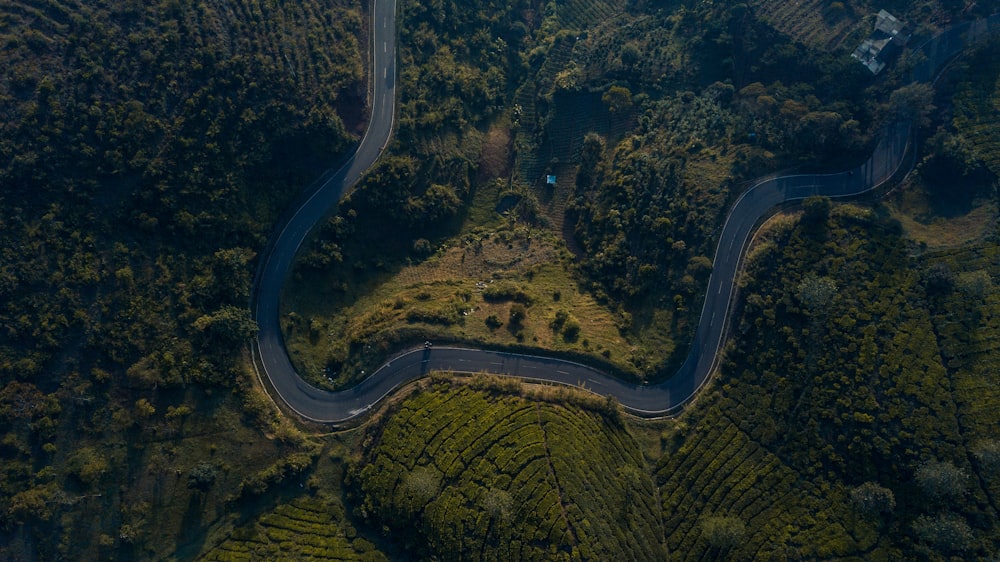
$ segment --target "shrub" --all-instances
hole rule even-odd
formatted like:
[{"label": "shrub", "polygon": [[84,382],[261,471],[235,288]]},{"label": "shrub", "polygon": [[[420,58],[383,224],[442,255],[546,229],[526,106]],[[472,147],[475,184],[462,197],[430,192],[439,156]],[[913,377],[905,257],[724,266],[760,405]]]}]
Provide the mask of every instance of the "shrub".
[{"label": "shrub", "polygon": [[892,491],[873,482],[866,482],[850,491],[850,498],[851,502],[858,511],[864,515],[869,517],[873,517],[883,513],[889,513],[893,511],[895,507],[895,499]]},{"label": "shrub", "polygon": [[713,516],[704,519],[701,523],[702,534],[711,547],[721,550],[728,550],[737,546],[741,543],[746,533],[746,527],[744,522],[739,518],[728,516]]},{"label": "shrub", "polygon": [[922,490],[933,499],[957,499],[964,495],[969,485],[969,476],[962,470],[956,467],[952,463],[930,460],[920,464],[915,474],[915,479]]},{"label": "shrub", "polygon": [[919,539],[933,546],[937,549],[946,552],[963,552],[972,546],[974,539],[971,528],[962,517],[952,513],[942,513],[935,516],[920,516],[913,522],[913,530]]},{"label": "shrub", "polygon": [[217,467],[211,463],[201,462],[189,471],[187,482],[188,489],[196,489],[204,492],[208,490],[214,483],[217,477],[218,471]]},{"label": "shrub", "polygon": [[485,320],[486,326],[491,329],[496,329],[503,325],[503,321],[495,314],[490,314]]},{"label": "shrub", "polygon": [[526,309],[523,304],[517,303],[511,305],[509,315],[510,323],[513,325],[518,325],[525,319],[526,315]]},{"label": "shrub", "polygon": [[488,301],[494,302],[513,301],[525,304],[530,304],[532,299],[522,288],[510,282],[503,281],[491,284],[483,290],[483,298]]},{"label": "shrub", "polygon": [[565,324],[563,331],[563,337],[566,342],[574,342],[578,339],[581,329],[579,322],[575,319],[570,318]]}]

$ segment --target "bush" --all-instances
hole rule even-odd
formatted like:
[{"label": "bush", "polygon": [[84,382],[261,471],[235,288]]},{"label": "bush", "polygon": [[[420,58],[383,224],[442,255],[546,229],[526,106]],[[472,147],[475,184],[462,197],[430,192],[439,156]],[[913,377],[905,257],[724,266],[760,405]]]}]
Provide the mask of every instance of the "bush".
[{"label": "bush", "polygon": [[915,479],[922,490],[933,499],[958,499],[966,493],[969,485],[969,476],[962,470],[956,467],[952,463],[930,460],[921,464],[915,474]]},{"label": "bush", "polygon": [[919,539],[946,553],[965,551],[972,546],[974,539],[971,528],[962,517],[952,513],[942,513],[935,516],[920,516],[913,522],[913,530]]},{"label": "bush", "polygon": [[581,329],[579,322],[575,319],[570,318],[565,324],[563,331],[563,337],[565,341],[570,343],[574,342],[578,339]]},{"label": "bush", "polygon": [[485,320],[486,326],[492,330],[498,328],[503,325],[503,321],[495,314],[490,314]]},{"label": "bush", "polygon": [[195,489],[205,492],[214,484],[218,474],[218,469],[215,465],[205,462],[201,462],[189,471],[187,482],[188,489]]},{"label": "bush", "polygon": [[530,304],[532,299],[525,291],[524,289],[510,282],[501,281],[496,283],[491,284],[484,289],[483,294],[483,298],[488,301],[492,302],[513,301],[525,304]]},{"label": "bush", "polygon": [[511,305],[509,315],[510,323],[513,325],[518,325],[525,319],[526,315],[526,309],[524,305],[519,303],[514,303],[516,304]]},{"label": "bush", "polygon": [[877,516],[883,513],[891,513],[895,508],[895,499],[892,491],[873,482],[866,482],[850,491],[850,499],[855,508],[862,514],[869,517]]}]

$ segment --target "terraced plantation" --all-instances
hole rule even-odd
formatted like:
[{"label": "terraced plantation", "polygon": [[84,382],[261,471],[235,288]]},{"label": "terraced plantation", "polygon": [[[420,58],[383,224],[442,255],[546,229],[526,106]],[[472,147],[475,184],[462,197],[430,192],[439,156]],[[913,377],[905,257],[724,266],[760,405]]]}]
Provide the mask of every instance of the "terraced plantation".
[{"label": "terraced plantation", "polygon": [[[898,233],[899,226],[869,210],[843,205],[822,223],[782,223],[753,254],[733,342],[721,369],[717,389],[679,430],[658,471],[670,551],[693,555],[721,548],[717,520],[710,524],[698,521],[719,517],[746,539],[732,553],[745,558],[858,556],[900,559],[958,554],[968,559],[993,552],[998,535],[998,444],[995,377],[1000,359],[999,292],[994,281],[1000,272],[1000,251],[995,241],[960,250],[919,256]],[[888,500],[875,511],[857,502],[858,490],[879,489]],[[936,485],[938,473],[954,475],[955,486],[944,491]]]},{"label": "terraced plantation", "polygon": [[506,560],[542,559],[557,560],[664,559],[657,494],[636,441],[608,410],[532,401],[515,395],[493,393],[440,383],[406,401],[378,433],[376,444],[356,478],[362,499],[361,511],[390,528],[397,541],[410,545],[413,554],[451,559]]},{"label": "terraced plantation", "polygon": [[944,252],[935,256],[934,262],[956,273],[956,290],[944,296],[931,317],[941,354],[951,382],[951,389],[960,413],[958,422],[963,434],[969,436],[969,450],[973,462],[983,476],[982,485],[988,501],[995,506],[1000,498],[1000,476],[994,467],[990,470],[990,450],[995,449],[996,431],[1000,424],[1000,409],[995,407],[1000,399],[1000,389],[995,381],[1000,371],[1000,292],[995,285],[1000,278],[1000,248],[995,244],[981,244],[974,247]]},{"label": "terraced plantation", "polygon": [[1000,112],[996,111],[1000,104],[1000,45],[995,41],[993,45],[978,52],[967,63],[967,74],[970,78],[961,84],[955,96],[955,110],[954,126],[964,149],[970,152],[969,160],[984,165],[994,173],[1000,173]]},{"label": "terraced plantation", "polygon": [[[711,403],[695,429],[684,435],[682,445],[665,455],[656,471],[663,504],[665,534],[668,538],[668,550],[679,560],[702,559],[716,557],[738,560],[799,559],[823,559],[862,554],[873,545],[878,536],[843,509],[844,491],[831,488],[823,479],[806,477],[791,468],[732,422],[717,403]],[[736,539],[730,543],[720,536],[719,523]]]},{"label": "terraced plantation", "polygon": [[845,46],[845,41],[856,28],[859,18],[867,13],[867,7],[858,6],[857,11],[850,6],[854,2],[830,2],[826,0],[809,0],[797,1],[775,0],[763,0],[754,7],[756,14],[782,32],[805,44],[815,48],[830,50]]},{"label": "terraced plantation", "polygon": [[257,560],[352,560],[374,562],[388,559],[368,541],[357,536],[357,532],[346,518],[342,504],[312,497],[301,497],[278,506],[271,512],[264,514],[255,522],[234,532],[231,537],[204,555],[201,559],[207,562],[231,562]]}]

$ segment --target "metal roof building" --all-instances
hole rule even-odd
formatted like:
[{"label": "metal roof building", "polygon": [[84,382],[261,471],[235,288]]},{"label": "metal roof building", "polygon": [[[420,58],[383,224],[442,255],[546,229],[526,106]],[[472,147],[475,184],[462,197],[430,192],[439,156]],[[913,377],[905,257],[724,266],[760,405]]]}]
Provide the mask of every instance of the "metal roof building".
[{"label": "metal roof building", "polygon": [[909,35],[904,33],[905,25],[884,9],[879,11],[873,33],[852,53],[852,57],[858,60],[874,74],[878,74],[886,65],[885,60],[889,54],[888,50],[905,45]]}]

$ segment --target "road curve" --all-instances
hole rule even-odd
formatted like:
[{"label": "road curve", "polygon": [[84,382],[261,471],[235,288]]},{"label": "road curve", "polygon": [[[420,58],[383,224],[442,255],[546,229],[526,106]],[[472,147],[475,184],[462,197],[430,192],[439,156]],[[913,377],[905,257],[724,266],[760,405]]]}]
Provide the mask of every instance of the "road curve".
[{"label": "road curve", "polygon": [[[456,347],[412,348],[393,357],[357,386],[337,392],[322,391],[306,383],[294,370],[284,346],[279,323],[280,293],[297,251],[313,227],[320,222],[379,156],[390,139],[395,111],[395,0],[373,0],[372,18],[371,103],[372,112],[368,130],[352,157],[337,171],[326,175],[275,232],[259,263],[250,306],[260,329],[251,347],[261,383],[302,418],[321,423],[338,424],[358,419],[398,387],[436,370],[469,373],[485,372],[582,387],[601,396],[613,396],[628,411],[643,418],[674,415],[703,388],[716,366],[735,292],[735,280],[751,234],[779,206],[815,195],[839,198],[858,196],[898,177],[912,166],[912,126],[906,121],[887,126],[868,160],[856,168],[837,173],[792,175],[761,180],[741,195],[731,209],[721,231],[700,320],[686,360],[674,376],[657,385],[639,385],[626,382],[588,366],[558,358]],[[1000,29],[1000,15],[955,26],[919,47],[926,57],[913,66],[912,76],[915,81],[929,81],[944,64],[970,44]]]}]

